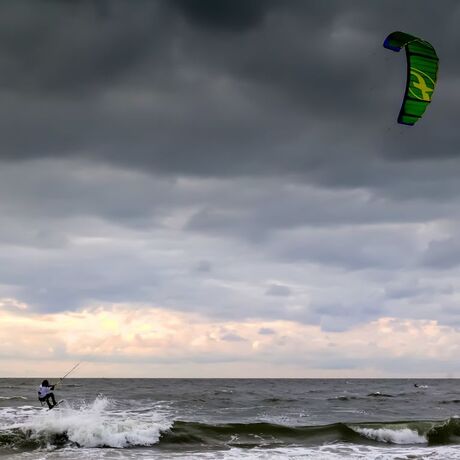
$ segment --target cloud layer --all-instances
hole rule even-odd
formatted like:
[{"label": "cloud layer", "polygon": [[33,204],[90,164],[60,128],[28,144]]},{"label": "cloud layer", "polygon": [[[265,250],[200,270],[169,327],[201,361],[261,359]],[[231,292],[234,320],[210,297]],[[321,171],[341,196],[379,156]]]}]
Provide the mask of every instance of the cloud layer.
[{"label": "cloud layer", "polygon": [[[172,343],[180,355],[190,338],[184,325],[195,314],[200,318],[196,333],[204,338],[211,329],[221,343],[214,351],[211,374],[242,375],[254,364],[274,371],[288,356],[279,342],[278,322],[293,347],[309,348],[309,343],[291,337],[311,333],[318,337],[317,363],[290,363],[290,375],[300,375],[305,365],[323,376],[341,362],[349,375],[394,375],[402,369],[415,369],[422,357],[411,350],[417,341],[426,341],[437,350],[427,366],[435,376],[452,371],[451,361],[438,365],[445,333],[448,348],[453,346],[460,320],[458,312],[460,251],[458,91],[459,74],[458,51],[460,8],[457,2],[389,1],[381,4],[330,2],[226,0],[83,2],[42,0],[6,3],[0,6],[0,295],[2,310],[21,313],[7,318],[11,324],[34,321],[61,344],[62,355],[49,355],[50,360],[75,358],[79,353],[47,326],[50,318],[72,334],[71,315],[82,315],[77,330],[92,315],[108,314],[117,325],[142,306],[143,321],[150,322],[150,307],[179,322],[184,338]],[[382,48],[385,35],[399,29],[427,38],[436,48],[441,60],[438,89],[425,117],[412,129],[395,124],[405,79],[405,57]],[[396,338],[400,326],[408,336],[399,371],[372,345],[364,356],[352,343],[368,343],[387,323]],[[124,339],[110,352],[128,367],[128,360],[159,358],[142,340]],[[193,363],[210,356],[211,341],[194,350]],[[340,338],[341,347],[328,346],[328,333]],[[271,344],[266,356],[252,343]],[[177,375],[172,356],[167,368]],[[190,366],[190,376],[205,368]],[[144,326],[135,321],[130,334]],[[226,347],[239,351],[232,358]],[[124,305],[120,313],[110,305]],[[21,350],[17,359],[29,359]],[[437,343],[428,341],[432,330]],[[400,356],[392,347],[389,356]],[[21,374],[19,365],[10,373]],[[77,333],[75,343],[85,338]]]},{"label": "cloud layer", "polygon": [[459,353],[459,332],[448,326],[442,327],[435,321],[383,318],[345,332],[323,332],[320,327],[287,321],[210,321],[200,315],[175,313],[151,307],[117,305],[109,308],[100,307],[79,312],[28,316],[22,312],[0,311],[0,319],[5,327],[1,330],[2,350],[0,356],[3,376],[39,377],[47,373],[54,376],[62,375],[71,362],[84,360],[84,364],[78,371],[80,377],[100,376],[101,365],[105,368],[108,376],[129,375],[133,377],[186,377],[192,375],[219,377],[340,377],[344,372],[355,377],[408,376],[426,376],[427,366],[435,376],[455,375],[456,367],[452,362]]}]

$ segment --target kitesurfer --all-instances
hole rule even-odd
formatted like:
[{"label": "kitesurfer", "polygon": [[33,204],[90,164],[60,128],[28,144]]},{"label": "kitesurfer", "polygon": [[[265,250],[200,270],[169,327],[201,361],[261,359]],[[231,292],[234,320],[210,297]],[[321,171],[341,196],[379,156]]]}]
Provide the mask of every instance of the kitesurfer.
[{"label": "kitesurfer", "polygon": [[46,402],[48,405],[49,409],[52,409],[56,404],[56,402],[55,397],[53,392],[55,385],[50,385],[47,379],[43,380],[38,390],[38,398],[40,402]]}]

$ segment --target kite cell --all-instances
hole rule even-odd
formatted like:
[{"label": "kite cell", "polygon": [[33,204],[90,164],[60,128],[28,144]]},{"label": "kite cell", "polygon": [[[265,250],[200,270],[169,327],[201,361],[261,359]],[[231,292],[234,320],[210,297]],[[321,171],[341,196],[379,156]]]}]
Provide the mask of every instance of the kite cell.
[{"label": "kite cell", "polygon": [[406,51],[407,63],[407,79],[404,97],[401,109],[398,118],[398,123],[409,125],[414,125],[423,115],[432,97],[436,84],[438,68],[438,58],[436,52],[431,44],[424,40],[403,32],[392,32],[385,40],[383,46],[388,49],[398,52],[404,47]]}]

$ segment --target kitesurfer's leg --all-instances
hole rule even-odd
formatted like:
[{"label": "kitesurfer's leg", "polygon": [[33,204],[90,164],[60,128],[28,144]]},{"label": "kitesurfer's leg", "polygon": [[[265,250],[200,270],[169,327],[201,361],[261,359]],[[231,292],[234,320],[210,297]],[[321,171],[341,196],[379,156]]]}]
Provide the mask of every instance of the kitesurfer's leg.
[{"label": "kitesurfer's leg", "polygon": [[46,401],[48,405],[49,409],[50,409],[56,405],[56,400],[55,402],[54,394],[52,393],[48,393],[45,398]]},{"label": "kitesurfer's leg", "polygon": [[45,400],[47,404],[49,409],[51,409],[53,406],[50,401],[51,397],[51,394],[47,394],[49,395],[46,395]]}]

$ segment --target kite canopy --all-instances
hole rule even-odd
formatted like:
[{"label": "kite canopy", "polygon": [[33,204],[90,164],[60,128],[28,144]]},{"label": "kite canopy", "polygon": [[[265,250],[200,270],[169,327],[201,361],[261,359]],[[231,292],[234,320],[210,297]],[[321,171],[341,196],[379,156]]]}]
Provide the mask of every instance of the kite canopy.
[{"label": "kite canopy", "polygon": [[398,52],[405,46],[407,61],[407,79],[404,97],[401,109],[398,118],[398,123],[409,125],[414,125],[422,116],[431,100],[436,85],[438,68],[438,58],[436,52],[430,43],[419,38],[403,32],[392,32],[385,40],[383,46],[388,49]]}]

